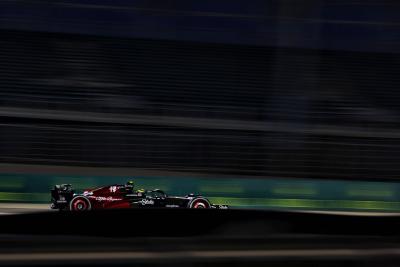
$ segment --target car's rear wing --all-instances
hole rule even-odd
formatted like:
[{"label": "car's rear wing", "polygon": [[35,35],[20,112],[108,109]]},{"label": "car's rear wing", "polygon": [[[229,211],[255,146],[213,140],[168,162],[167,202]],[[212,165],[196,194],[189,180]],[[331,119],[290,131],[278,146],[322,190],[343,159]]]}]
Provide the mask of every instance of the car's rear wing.
[{"label": "car's rear wing", "polygon": [[63,184],[59,185],[55,185],[53,189],[51,191],[51,203],[52,201],[51,207],[52,209],[56,209],[63,210],[68,209],[70,201],[71,201],[74,195],[74,191],[71,184]]}]

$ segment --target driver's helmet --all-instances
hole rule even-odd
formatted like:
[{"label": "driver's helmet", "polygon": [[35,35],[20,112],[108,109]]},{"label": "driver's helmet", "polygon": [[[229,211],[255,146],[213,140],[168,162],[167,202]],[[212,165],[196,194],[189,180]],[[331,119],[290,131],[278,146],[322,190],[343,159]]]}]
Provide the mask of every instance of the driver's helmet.
[{"label": "driver's helmet", "polygon": [[125,188],[130,189],[132,190],[134,187],[134,182],[130,180],[130,181],[127,182],[125,186]]}]

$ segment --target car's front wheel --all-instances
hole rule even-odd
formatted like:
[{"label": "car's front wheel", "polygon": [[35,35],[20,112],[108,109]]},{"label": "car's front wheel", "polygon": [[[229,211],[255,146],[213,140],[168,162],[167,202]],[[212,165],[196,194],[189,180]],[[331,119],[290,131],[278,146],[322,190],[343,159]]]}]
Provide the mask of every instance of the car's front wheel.
[{"label": "car's front wheel", "polygon": [[195,199],[190,203],[189,208],[198,209],[206,209],[211,207],[210,203],[205,199],[201,198],[202,199]]}]

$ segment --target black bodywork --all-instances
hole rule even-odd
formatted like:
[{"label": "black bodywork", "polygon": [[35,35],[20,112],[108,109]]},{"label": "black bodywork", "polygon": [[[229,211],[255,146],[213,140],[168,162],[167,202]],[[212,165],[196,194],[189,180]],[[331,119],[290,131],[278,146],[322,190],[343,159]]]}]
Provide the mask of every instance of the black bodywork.
[{"label": "black bodywork", "polygon": [[131,201],[132,206],[139,207],[145,207],[143,206],[152,207],[180,208],[193,208],[197,201],[201,201],[201,203],[205,203],[207,205],[202,208],[227,208],[227,205],[212,205],[209,200],[200,195],[190,194],[182,197],[174,196],[169,196],[159,189],[149,190],[142,193],[138,193],[128,194],[127,196]]}]

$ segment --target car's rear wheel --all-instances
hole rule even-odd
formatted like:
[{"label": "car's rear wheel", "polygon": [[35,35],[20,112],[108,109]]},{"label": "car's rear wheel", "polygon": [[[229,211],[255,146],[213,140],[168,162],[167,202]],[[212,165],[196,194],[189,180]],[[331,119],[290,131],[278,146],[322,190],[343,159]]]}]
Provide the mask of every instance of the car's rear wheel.
[{"label": "car's rear wheel", "polygon": [[91,209],[91,205],[89,200],[87,198],[80,196],[76,196],[78,197],[73,198],[70,203],[70,210],[73,211],[84,211],[89,210]]},{"label": "car's rear wheel", "polygon": [[210,204],[207,200],[203,199],[196,199],[192,201],[190,205],[190,208],[197,209],[205,209],[210,208]]}]

